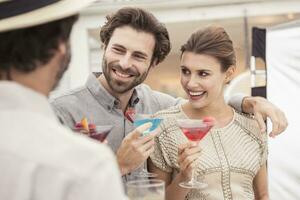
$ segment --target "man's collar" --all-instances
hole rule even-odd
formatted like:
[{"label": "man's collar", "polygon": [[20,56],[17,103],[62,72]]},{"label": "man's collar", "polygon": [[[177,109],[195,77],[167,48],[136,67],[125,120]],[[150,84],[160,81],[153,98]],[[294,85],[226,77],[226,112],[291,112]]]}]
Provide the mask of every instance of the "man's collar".
[{"label": "man's collar", "polygon": [[135,107],[135,106],[140,100],[139,95],[136,88],[134,88],[134,90],[131,99],[130,97],[129,106],[131,107]]},{"label": "man's collar", "polygon": [[52,109],[49,103],[47,97],[40,93],[39,93],[32,89],[24,86],[16,82],[10,81],[0,81],[0,110],[28,110],[28,111],[37,113],[45,116],[49,118],[57,120],[57,118]]}]

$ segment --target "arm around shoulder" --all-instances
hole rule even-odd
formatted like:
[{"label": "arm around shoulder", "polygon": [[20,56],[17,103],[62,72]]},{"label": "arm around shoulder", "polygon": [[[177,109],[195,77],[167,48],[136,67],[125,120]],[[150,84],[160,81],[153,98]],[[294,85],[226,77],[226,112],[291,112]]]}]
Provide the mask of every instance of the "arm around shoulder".
[{"label": "arm around shoulder", "polygon": [[265,98],[256,96],[257,97],[251,97],[239,94],[234,96],[230,98],[229,104],[236,108],[236,109],[244,112],[253,114],[260,127],[262,133],[266,130],[266,126],[265,121],[269,117],[272,123],[272,130],[270,134],[268,134],[272,137],[276,137],[275,136],[281,133],[287,128],[288,124],[287,119],[285,115],[281,110],[266,99]]}]

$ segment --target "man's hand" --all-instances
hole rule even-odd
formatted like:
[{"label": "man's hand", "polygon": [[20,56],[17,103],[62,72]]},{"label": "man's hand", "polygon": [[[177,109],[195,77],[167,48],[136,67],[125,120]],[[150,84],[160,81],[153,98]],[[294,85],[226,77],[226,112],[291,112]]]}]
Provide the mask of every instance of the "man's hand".
[{"label": "man's hand", "polygon": [[159,131],[157,129],[146,136],[142,136],[142,133],[151,127],[152,123],[147,123],[141,126],[140,126],[130,133],[123,139],[122,143],[117,152],[117,159],[121,172],[122,176],[129,173],[141,166],[147,159],[154,150],[154,138],[158,133]]},{"label": "man's hand", "polygon": [[269,134],[270,137],[274,137],[281,133],[287,128],[288,124],[287,120],[284,113],[278,108],[274,105],[264,98],[260,97],[245,97],[243,100],[242,107],[244,112],[249,113],[253,113],[260,127],[262,132],[266,132],[266,128],[265,121],[267,117],[271,119],[272,125],[272,130]]}]

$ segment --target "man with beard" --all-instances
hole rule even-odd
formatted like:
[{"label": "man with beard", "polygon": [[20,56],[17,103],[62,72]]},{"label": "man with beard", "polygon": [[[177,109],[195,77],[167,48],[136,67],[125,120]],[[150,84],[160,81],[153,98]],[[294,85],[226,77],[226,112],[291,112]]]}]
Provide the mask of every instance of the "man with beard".
[{"label": "man with beard", "polygon": [[[50,91],[55,87],[67,68],[70,60],[69,38],[72,27],[78,17],[77,12],[94,0],[63,0],[59,1],[43,0],[33,0],[29,3],[21,1],[1,1],[0,6],[0,124],[1,128],[0,135],[0,199],[11,200],[26,200],[30,199],[45,200],[77,200],[126,199],[121,182],[120,175],[116,161],[110,149],[104,145],[95,142],[72,132],[61,125],[47,100]],[[140,132],[148,128],[149,126],[142,128]]]},{"label": "man with beard", "polygon": [[[142,84],[150,70],[164,60],[170,50],[170,42],[168,32],[164,25],[157,20],[152,14],[142,9],[136,8],[122,8],[112,15],[107,17],[107,21],[100,31],[100,36],[101,40],[104,45],[104,52],[102,69],[103,73],[90,75],[85,86],[68,92],[51,100],[53,106],[61,121],[68,126],[73,128],[75,123],[86,117],[91,121],[97,125],[113,125],[114,127],[108,138],[108,143],[116,153],[119,166],[123,175],[125,175],[137,170],[153,151],[153,139],[146,141],[140,141],[144,138],[132,134],[126,135],[134,128],[131,121],[126,117],[126,111],[133,107],[136,113],[147,114],[151,114],[179,103],[181,99],[176,99],[166,94],[151,90],[147,85]],[[243,101],[243,111],[254,113],[262,128],[265,128],[263,117],[269,116],[274,123],[272,135],[274,136],[286,128],[286,120],[282,112],[264,99],[248,97],[243,100],[242,98],[237,101],[236,106],[240,110]]]}]

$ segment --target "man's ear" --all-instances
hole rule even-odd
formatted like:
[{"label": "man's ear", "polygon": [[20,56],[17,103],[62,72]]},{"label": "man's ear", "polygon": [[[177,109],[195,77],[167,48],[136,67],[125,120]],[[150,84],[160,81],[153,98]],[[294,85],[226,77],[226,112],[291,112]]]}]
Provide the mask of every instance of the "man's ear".
[{"label": "man's ear", "polygon": [[154,59],[152,62],[152,63],[149,68],[149,69],[154,68],[158,65],[157,60],[158,59]]},{"label": "man's ear", "polygon": [[232,66],[234,65],[231,66],[227,69],[225,73],[226,73],[225,82],[228,83],[233,79],[235,73],[236,67],[237,66]]},{"label": "man's ear", "polygon": [[60,41],[58,47],[58,52],[63,55],[65,55],[67,52],[67,45],[69,45],[68,42],[66,42]]}]

